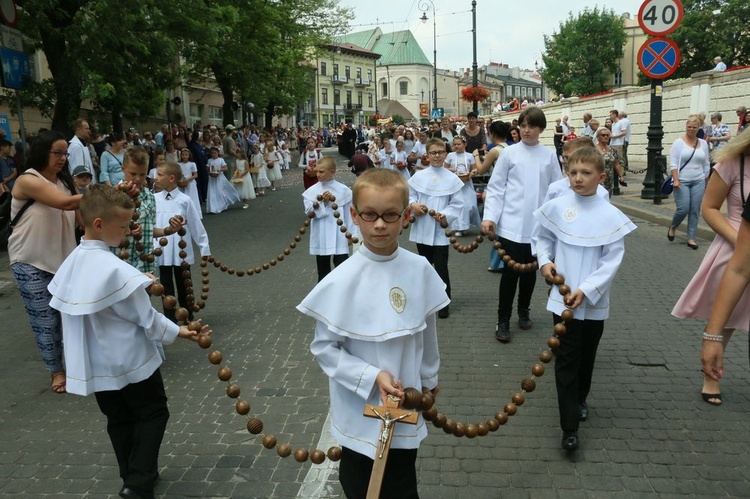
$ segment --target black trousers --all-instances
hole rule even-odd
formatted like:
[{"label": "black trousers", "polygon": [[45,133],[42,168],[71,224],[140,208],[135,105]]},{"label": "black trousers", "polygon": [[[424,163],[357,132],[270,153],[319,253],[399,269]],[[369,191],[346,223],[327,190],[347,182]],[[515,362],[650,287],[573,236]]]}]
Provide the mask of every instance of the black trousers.
[{"label": "black trousers", "polygon": [[[512,309],[517,287],[519,291],[518,303],[517,310],[525,310],[530,308],[530,303],[536,280],[536,272],[519,273],[514,271],[507,266],[502,269],[502,274],[499,286],[498,318],[509,318],[512,314]],[[506,252],[514,260],[519,263],[532,263],[534,259],[531,252],[531,244],[520,243],[500,237],[499,241]]]},{"label": "black trousers", "polygon": [[[384,499],[418,499],[416,469],[417,449],[391,449],[388,456],[380,497]],[[347,499],[365,499],[373,466],[373,460],[348,448],[343,447],[339,468],[339,480]]]},{"label": "black trousers", "polygon": [[158,368],[150,377],[143,381],[128,385],[119,390],[96,392],[95,396],[101,412],[107,417],[107,429],[118,463],[120,475],[125,485],[148,498],[153,496],[153,488],[158,476],[158,455],[169,416],[167,401],[162,378]]},{"label": "black trousers", "polygon": [[348,254],[340,254],[336,255],[316,255],[316,260],[318,276],[318,283],[327,275],[332,271],[331,261],[331,257],[333,257],[333,263],[334,267],[338,266],[342,263],[348,258]]},{"label": "black trousers", "polygon": [[433,266],[440,277],[446,285],[446,292],[449,298],[451,297],[451,287],[448,267],[449,251],[449,246],[433,246],[417,243],[417,248],[418,254],[425,257]]},{"label": "black trousers", "polygon": [[[187,308],[187,301],[184,282],[183,269],[179,266],[159,266],[160,281],[165,288],[164,295],[175,295],[175,283],[178,302],[181,307]],[[175,309],[171,310],[164,308],[164,315],[174,322],[175,320]],[[193,310],[189,309],[189,318],[192,320],[193,314]],[[190,271],[190,267],[186,270]]]},{"label": "black trousers", "polygon": [[[604,320],[575,320],[568,324],[566,334],[560,337],[560,346],[555,353],[555,380],[557,389],[560,424],[563,431],[577,431],[579,426],[578,415],[579,404],[584,403],[590,391],[594,366],[598,345],[603,333]],[[554,315],[555,323],[563,321],[559,316]]]}]

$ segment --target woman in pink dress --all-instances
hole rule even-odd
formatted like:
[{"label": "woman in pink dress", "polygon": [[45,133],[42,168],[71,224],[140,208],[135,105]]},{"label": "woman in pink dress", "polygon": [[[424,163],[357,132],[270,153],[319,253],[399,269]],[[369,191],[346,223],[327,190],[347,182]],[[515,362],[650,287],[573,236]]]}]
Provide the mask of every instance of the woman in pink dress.
[{"label": "woman in pink dress", "polygon": [[[688,285],[672,311],[672,315],[679,318],[696,318],[708,321],[723,273],[734,251],[743,208],[750,194],[750,129],[738,136],[717,152],[715,159],[717,163],[706,189],[701,208],[704,220],[717,233],[696,273]],[[723,333],[724,349],[728,343],[735,329],[747,330],[750,320],[750,287],[743,294],[725,326]],[[701,392],[703,400],[712,405],[721,405],[721,395],[719,382],[704,375],[703,387]],[[720,212],[725,199],[727,203],[727,217]]]}]

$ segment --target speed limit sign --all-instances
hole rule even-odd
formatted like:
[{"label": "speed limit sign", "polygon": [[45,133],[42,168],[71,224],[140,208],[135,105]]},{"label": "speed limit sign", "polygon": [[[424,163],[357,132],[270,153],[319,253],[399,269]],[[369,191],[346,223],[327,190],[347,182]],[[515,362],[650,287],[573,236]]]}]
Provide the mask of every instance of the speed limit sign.
[{"label": "speed limit sign", "polygon": [[650,35],[658,37],[666,35],[675,31],[682,21],[683,15],[683,6],[680,0],[645,0],[639,9],[638,18],[639,24],[643,31]]}]

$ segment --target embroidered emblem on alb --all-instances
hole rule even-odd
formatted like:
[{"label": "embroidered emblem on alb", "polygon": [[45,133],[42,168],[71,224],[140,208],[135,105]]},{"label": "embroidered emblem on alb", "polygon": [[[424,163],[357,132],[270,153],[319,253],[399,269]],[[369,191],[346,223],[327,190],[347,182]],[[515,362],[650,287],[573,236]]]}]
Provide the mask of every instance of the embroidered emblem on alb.
[{"label": "embroidered emblem on alb", "polygon": [[572,222],[576,220],[577,218],[577,210],[575,207],[571,207],[567,209],[563,212],[563,217],[566,222]]},{"label": "embroidered emblem on alb", "polygon": [[439,179],[438,176],[433,176],[432,175],[431,180],[432,185],[437,185],[439,183]]},{"label": "embroidered emblem on alb", "polygon": [[389,301],[394,310],[399,314],[403,313],[405,309],[406,305],[406,297],[405,293],[401,288],[397,287],[392,287],[389,292]]}]

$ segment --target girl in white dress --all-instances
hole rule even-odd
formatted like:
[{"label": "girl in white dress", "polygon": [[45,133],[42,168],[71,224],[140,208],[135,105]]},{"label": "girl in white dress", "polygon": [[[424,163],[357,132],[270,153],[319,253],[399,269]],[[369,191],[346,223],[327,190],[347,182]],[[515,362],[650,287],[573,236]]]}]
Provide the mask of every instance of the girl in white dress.
[{"label": "girl in white dress", "polygon": [[405,149],[405,144],[403,140],[399,139],[396,142],[396,150],[391,153],[390,160],[392,167],[401,173],[407,181],[410,177],[410,175],[407,162],[408,154]]},{"label": "girl in white dress", "polygon": [[274,143],[273,139],[266,141],[265,146],[263,151],[267,170],[266,173],[271,185],[271,190],[276,191],[275,182],[282,179],[282,176],[280,168],[280,155]]},{"label": "girl in white dress", "polygon": [[207,213],[219,213],[226,210],[232,204],[240,202],[239,196],[234,188],[223,174],[228,168],[226,163],[223,159],[219,157],[219,149],[215,147],[211,147],[211,157],[208,161],[209,178],[208,185],[206,208]]},{"label": "girl in white dress", "polygon": [[189,149],[185,148],[180,151],[180,160],[179,164],[182,170],[183,178],[178,185],[179,185],[181,191],[185,193],[192,201],[201,219],[202,219],[202,214],[196,181],[197,177],[197,166],[192,160],[192,155]]},{"label": "girl in white dress", "polygon": [[281,147],[281,153],[283,161],[283,169],[286,170],[290,169],[291,161],[292,160],[291,155],[288,144],[284,143]]},{"label": "girl in white dress", "polygon": [[252,178],[250,174],[250,166],[244,151],[245,150],[239,149],[235,165],[235,176],[232,182],[240,197],[243,202],[243,209],[247,209],[249,205],[248,205],[247,201],[256,197],[255,190]]},{"label": "girl in white dress", "polygon": [[260,146],[256,143],[253,147],[253,154],[251,158],[251,163],[253,168],[257,168],[258,173],[250,174],[252,175],[257,195],[264,196],[266,187],[270,187],[271,184],[267,176],[267,170],[265,162],[265,158],[263,154],[260,150]]},{"label": "girl in white dress", "polygon": [[464,206],[459,216],[453,223],[451,227],[457,237],[462,236],[462,231],[466,231],[472,226],[477,226],[481,225],[481,221],[477,205],[476,193],[473,185],[472,178],[476,175],[477,171],[476,163],[473,155],[465,151],[466,144],[464,136],[457,135],[453,140],[453,151],[446,158],[446,167],[457,175],[464,183],[459,195],[463,197],[464,201]]}]

